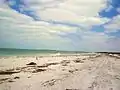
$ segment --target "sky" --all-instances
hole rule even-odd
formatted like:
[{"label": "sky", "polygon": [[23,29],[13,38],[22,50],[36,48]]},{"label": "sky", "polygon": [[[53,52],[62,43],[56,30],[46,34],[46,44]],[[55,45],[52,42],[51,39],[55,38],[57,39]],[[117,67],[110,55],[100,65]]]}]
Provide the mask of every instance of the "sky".
[{"label": "sky", "polygon": [[60,50],[81,51],[120,51],[120,0],[0,0],[0,48],[10,48],[31,49],[45,49]]}]

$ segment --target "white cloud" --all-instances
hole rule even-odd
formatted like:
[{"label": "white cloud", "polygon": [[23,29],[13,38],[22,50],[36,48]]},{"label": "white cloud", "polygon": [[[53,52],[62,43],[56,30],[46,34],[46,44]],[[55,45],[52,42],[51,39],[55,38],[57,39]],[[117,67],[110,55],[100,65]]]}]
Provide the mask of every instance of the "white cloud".
[{"label": "white cloud", "polygon": [[[0,8],[1,13],[0,14],[0,42],[1,40],[0,44],[4,46],[0,46],[1,47],[14,47],[31,48],[41,48],[58,49],[64,49],[68,46],[72,48],[68,39],[63,39],[62,37],[58,36],[58,33],[65,32],[71,32],[76,29],[74,28],[63,25],[54,25],[47,22],[41,21],[35,21],[31,18],[22,14],[18,13],[15,11],[10,9],[6,9]],[[1,44],[2,43],[6,44],[5,45]],[[24,45],[21,45],[22,44]],[[62,46],[63,45],[65,46]]]},{"label": "white cloud", "polygon": [[0,19],[3,20],[1,19],[6,20],[17,23],[18,22],[22,22],[20,23],[25,22],[29,22],[33,20],[32,18],[27,16],[23,14],[19,14],[18,12],[13,10],[9,8],[0,8]]},{"label": "white cloud", "polygon": [[[107,35],[108,34],[94,32],[90,31],[91,26],[94,25],[104,24],[104,23],[109,21],[109,19],[105,18],[101,18],[98,16],[98,12],[103,8],[105,7],[105,3],[102,2],[105,0],[90,0],[92,1],[84,0],[56,0],[26,0],[26,2],[30,5],[25,9],[32,9],[39,14],[39,15],[42,20],[40,21],[34,21],[33,18],[23,14],[21,14],[11,9],[6,6],[0,6],[0,47],[5,47],[26,48],[44,48],[53,49],[74,50],[84,50],[93,51],[108,50],[114,47],[112,44],[110,48],[107,42],[111,40],[111,38],[115,38]],[[72,26],[63,23],[72,23],[76,25],[82,25],[83,27]],[[46,22],[50,20],[51,21],[61,22],[61,25],[60,23],[56,24],[48,22]],[[118,23],[118,21],[116,21],[112,23]],[[116,27],[115,25],[114,28]]]},{"label": "white cloud", "polygon": [[80,25],[84,25],[89,26],[102,24],[108,21],[109,20],[105,18],[93,17],[80,16],[76,14],[66,10],[62,9],[53,9],[49,10],[48,11],[46,10],[42,12],[41,11],[41,15],[40,13],[42,19],[45,20],[50,20],[64,22],[68,23],[72,23]]},{"label": "white cloud", "polygon": [[25,0],[24,2],[28,4],[29,7],[30,5],[30,8],[36,10],[40,9],[51,8],[56,6],[60,3],[65,1],[67,0]]},{"label": "white cloud", "polygon": [[106,32],[115,32],[119,30],[120,30],[120,15],[114,17],[113,18],[109,23],[104,26],[104,27],[106,30]]},{"label": "white cloud", "polygon": [[80,30],[82,31],[79,30],[78,32],[67,34],[69,33],[65,33],[61,36],[65,36],[63,37],[68,38],[71,40],[71,43],[76,50],[80,50],[95,51],[109,51],[110,48],[109,47],[110,44],[108,44],[108,41],[110,41],[112,37],[113,38],[115,37],[109,36],[108,35],[104,33],[100,33],[88,31],[84,31]]},{"label": "white cloud", "polygon": [[[89,0],[91,1],[85,0],[73,0],[75,1],[71,0],[26,0],[25,2],[29,4],[30,4],[31,7],[39,7],[34,9],[37,10],[35,11],[41,12],[42,9],[40,8],[44,8],[46,9],[43,10],[59,9],[57,10],[62,9],[63,9],[67,11],[70,11],[76,14],[79,14],[81,16],[98,16],[98,11],[99,11],[104,8],[106,7],[106,0]],[[53,6],[51,5],[55,5],[51,8],[48,6]],[[45,5],[46,6],[48,7],[45,8]]]},{"label": "white cloud", "polygon": [[42,9],[44,10],[40,9],[36,10],[36,11],[43,20],[51,20],[65,22],[73,23],[77,24],[81,24],[85,25],[89,27],[93,25],[97,25],[102,24],[106,22],[108,22],[109,19],[105,18],[100,18],[98,12],[99,14],[99,11],[106,7],[106,2],[105,4],[104,0],[90,0],[92,1],[84,0],[67,0],[65,1],[60,3],[57,7],[48,8]]},{"label": "white cloud", "polygon": [[[30,9],[34,11],[35,12],[36,12],[35,14],[40,17],[40,19],[47,21],[56,21],[60,22],[71,23],[75,24],[82,25],[88,28],[91,28],[92,25],[97,25],[102,24],[109,21],[109,19],[107,18],[100,18],[98,12],[99,14],[99,11],[106,7],[106,0],[89,0],[91,1],[85,0],[26,0],[24,1],[27,5],[28,6],[23,8],[26,9]],[[22,7],[21,9],[23,9]]]}]

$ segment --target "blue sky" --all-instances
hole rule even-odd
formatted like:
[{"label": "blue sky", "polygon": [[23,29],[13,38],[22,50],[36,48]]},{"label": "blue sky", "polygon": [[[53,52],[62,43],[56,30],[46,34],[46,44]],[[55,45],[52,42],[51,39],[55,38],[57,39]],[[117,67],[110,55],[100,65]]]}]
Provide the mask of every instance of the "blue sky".
[{"label": "blue sky", "polygon": [[65,50],[69,50],[90,51],[120,51],[120,0],[83,0],[31,0],[1,0],[0,3],[0,48],[7,48],[38,49],[50,49]]}]

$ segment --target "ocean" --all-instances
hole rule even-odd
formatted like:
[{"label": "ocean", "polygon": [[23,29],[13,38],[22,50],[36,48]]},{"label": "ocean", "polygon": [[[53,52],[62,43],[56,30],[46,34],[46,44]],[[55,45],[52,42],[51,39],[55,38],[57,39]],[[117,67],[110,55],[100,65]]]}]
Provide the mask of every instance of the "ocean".
[{"label": "ocean", "polygon": [[35,50],[31,49],[33,50],[27,49],[16,49],[4,48],[0,48],[0,56],[29,56],[33,55],[31,56],[37,55],[35,56],[39,55],[37,56],[50,55],[59,55],[66,54],[70,54],[83,53],[83,52],[70,51],[66,51],[52,50]]}]

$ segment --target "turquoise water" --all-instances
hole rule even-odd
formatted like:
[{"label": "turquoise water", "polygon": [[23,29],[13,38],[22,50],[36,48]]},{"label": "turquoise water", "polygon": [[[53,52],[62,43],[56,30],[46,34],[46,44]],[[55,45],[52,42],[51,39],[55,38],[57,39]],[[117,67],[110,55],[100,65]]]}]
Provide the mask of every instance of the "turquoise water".
[{"label": "turquoise water", "polygon": [[53,54],[58,52],[54,50],[34,50],[20,49],[0,49],[0,56],[8,56],[21,55],[38,55],[49,54]]},{"label": "turquoise water", "polygon": [[28,55],[47,55],[59,53],[62,54],[72,54],[79,53],[81,52],[69,51],[64,51],[50,50],[36,50],[22,49],[10,49],[0,48],[0,56],[16,56],[23,55],[21,56],[25,55],[23,56]]}]

